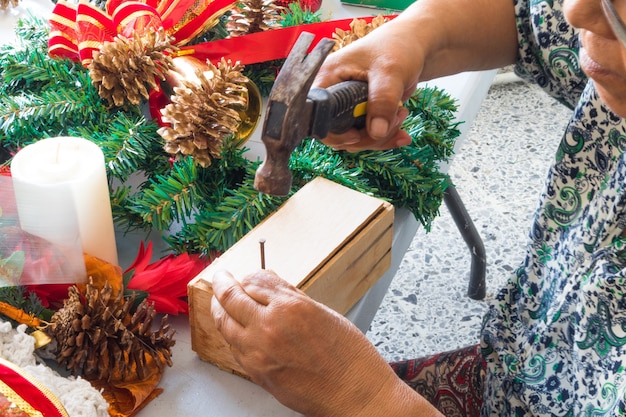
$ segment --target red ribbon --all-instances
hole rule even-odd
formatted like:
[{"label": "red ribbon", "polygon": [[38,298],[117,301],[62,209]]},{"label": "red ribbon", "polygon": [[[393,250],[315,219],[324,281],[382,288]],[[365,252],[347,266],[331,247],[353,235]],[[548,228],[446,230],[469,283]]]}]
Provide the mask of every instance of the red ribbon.
[{"label": "red ribbon", "polygon": [[170,35],[174,37],[174,45],[183,45],[216,23],[220,16],[228,9],[234,5],[236,0],[215,0],[211,1],[183,0],[157,0],[135,1],[112,0],[106,3],[106,12],[89,3],[83,1],[77,5],[61,0],[55,5],[50,20],[51,28],[49,40],[49,52],[51,56],[64,57],[80,61],[85,67],[90,64],[94,52],[99,50],[103,42],[112,41],[119,34],[129,38],[136,32],[141,33],[149,28],[156,29],[161,27]]},{"label": "red ribbon", "polygon": [[50,417],[68,417],[67,411],[63,407],[58,399],[46,388],[44,393],[39,387],[39,382],[35,382],[34,378],[26,375],[14,364],[0,358],[0,382],[7,386],[24,400],[35,410],[39,411],[43,416]]},{"label": "red ribbon", "polygon": [[[336,29],[349,30],[350,26],[354,19],[343,19],[270,30],[232,38],[228,38],[195,45],[184,46],[176,55],[190,55],[204,61],[208,60],[215,64],[223,58],[246,65],[280,59],[287,57],[297,39],[302,32],[308,32],[315,35],[311,48],[324,37],[331,38]],[[369,23],[375,16],[362,18]],[[396,16],[384,16],[390,20]]]}]

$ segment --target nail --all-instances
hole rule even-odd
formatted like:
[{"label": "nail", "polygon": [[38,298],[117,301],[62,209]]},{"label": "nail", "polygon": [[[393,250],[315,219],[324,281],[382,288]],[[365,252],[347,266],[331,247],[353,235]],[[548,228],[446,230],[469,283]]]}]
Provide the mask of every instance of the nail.
[{"label": "nail", "polygon": [[262,239],[259,239],[260,248],[261,268],[261,269],[265,269],[265,244],[266,240],[264,238],[260,238]]}]

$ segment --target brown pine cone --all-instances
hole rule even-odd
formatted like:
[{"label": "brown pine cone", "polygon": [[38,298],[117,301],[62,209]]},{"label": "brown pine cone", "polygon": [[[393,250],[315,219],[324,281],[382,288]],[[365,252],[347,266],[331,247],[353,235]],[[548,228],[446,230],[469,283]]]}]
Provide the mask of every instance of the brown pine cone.
[{"label": "brown pine cone", "polygon": [[144,300],[138,307],[135,313],[131,314],[134,298],[125,299],[121,291],[115,298],[112,288],[108,283],[101,290],[90,284],[86,286],[84,299],[76,286],[70,287],[67,298],[62,308],[55,313],[47,330],[57,343],[57,361],[68,369],[73,375],[96,375],[98,379],[111,380],[124,380],[136,377],[143,378],[147,372],[145,367],[150,356],[160,369],[166,364],[171,366],[171,348],[175,342],[173,338],[174,332],[166,322],[167,317],[163,317],[159,329],[153,331],[153,324],[156,313],[153,307]]}]

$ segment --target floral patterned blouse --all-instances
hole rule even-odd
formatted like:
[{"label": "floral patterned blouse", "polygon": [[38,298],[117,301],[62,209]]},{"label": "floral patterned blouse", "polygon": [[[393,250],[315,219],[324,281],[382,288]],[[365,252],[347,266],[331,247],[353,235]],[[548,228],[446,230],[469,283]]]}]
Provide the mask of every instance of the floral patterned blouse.
[{"label": "floral patterned blouse", "polygon": [[563,103],[573,108],[573,115],[559,145],[537,208],[530,233],[524,262],[494,300],[484,319],[481,345],[487,364],[483,416],[613,416],[626,414],[626,239],[620,238],[626,226],[626,122],[610,112],[580,69],[577,56],[578,38],[576,31],[566,23],[561,10],[561,0],[515,0],[520,48],[519,59],[516,69],[519,75],[538,84]]}]

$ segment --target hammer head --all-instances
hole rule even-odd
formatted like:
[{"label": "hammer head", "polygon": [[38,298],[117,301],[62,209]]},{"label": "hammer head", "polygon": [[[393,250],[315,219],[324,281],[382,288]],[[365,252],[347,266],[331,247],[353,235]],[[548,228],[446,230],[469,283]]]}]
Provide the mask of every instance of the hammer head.
[{"label": "hammer head", "polygon": [[312,105],[306,101],[314,79],[322,64],[334,45],[334,40],[323,38],[307,56],[307,52],[314,38],[314,34],[303,32],[298,38],[277,77],[269,96],[262,134],[262,140],[266,149],[266,158],[256,172],[254,186],[258,191],[272,195],[283,196],[289,193],[292,183],[292,175],[289,169],[289,160],[293,151],[310,132]]}]

